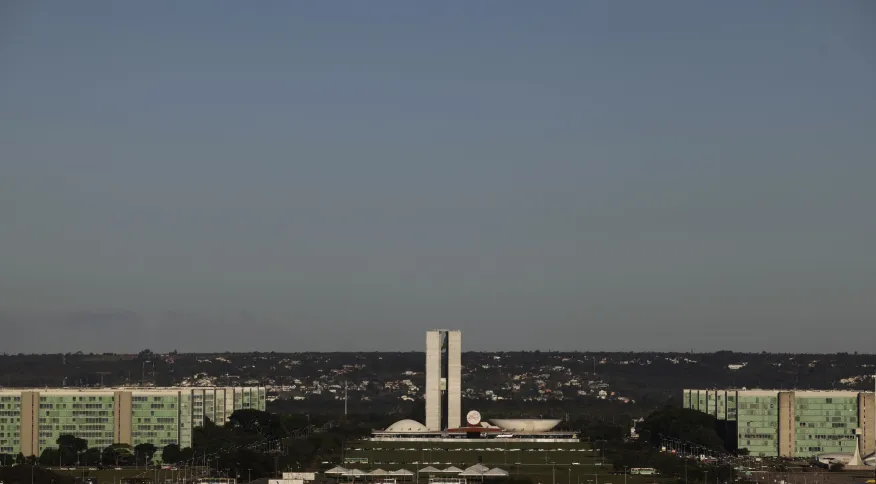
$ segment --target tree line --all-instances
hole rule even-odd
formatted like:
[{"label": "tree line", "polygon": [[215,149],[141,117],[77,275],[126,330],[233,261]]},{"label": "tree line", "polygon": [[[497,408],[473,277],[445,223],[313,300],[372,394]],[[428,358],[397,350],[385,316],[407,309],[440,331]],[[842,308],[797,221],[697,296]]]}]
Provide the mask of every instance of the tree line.
[{"label": "tree line", "polygon": [[[117,443],[104,448],[89,447],[86,440],[70,435],[63,435],[57,439],[55,447],[46,449],[38,456],[0,455],[0,462],[4,465],[0,479],[4,482],[30,482],[32,471],[34,484],[66,484],[73,481],[66,476],[51,472],[47,467],[94,466],[110,467],[143,466],[160,461],[165,464],[196,469],[202,474],[209,469],[210,475],[254,479],[273,476],[282,471],[318,470],[322,461],[339,460],[345,441],[363,438],[370,433],[369,419],[351,420],[328,427],[326,419],[304,415],[278,415],[256,410],[237,410],[223,427],[207,421],[204,426],[193,429],[193,446],[184,448],[174,443],[161,448],[147,443],[134,446]],[[144,478],[149,479],[149,473],[144,473]]]}]

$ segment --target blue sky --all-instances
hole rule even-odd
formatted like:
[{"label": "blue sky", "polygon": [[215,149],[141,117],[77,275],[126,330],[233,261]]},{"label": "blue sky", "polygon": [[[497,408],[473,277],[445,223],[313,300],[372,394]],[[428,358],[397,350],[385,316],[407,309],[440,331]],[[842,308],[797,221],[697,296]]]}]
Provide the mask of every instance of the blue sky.
[{"label": "blue sky", "polygon": [[0,319],[5,332],[0,351],[273,350],[422,350],[424,329],[435,327],[460,328],[468,349],[872,351],[873,337],[854,337],[872,327],[876,314],[876,9],[869,1],[687,2],[521,2],[243,2],[194,0],[186,2],[4,2],[0,9]]}]

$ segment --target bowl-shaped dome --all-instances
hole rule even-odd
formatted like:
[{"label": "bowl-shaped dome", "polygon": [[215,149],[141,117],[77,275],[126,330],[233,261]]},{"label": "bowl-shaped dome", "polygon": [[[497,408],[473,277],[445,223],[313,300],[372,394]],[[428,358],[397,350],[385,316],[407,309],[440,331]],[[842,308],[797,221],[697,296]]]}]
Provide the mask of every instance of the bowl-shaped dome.
[{"label": "bowl-shaped dome", "polygon": [[515,432],[546,432],[551,430],[562,421],[558,419],[490,419],[490,422],[504,431]]},{"label": "bowl-shaped dome", "polygon": [[428,431],[424,425],[414,420],[409,419],[405,419],[396,422],[386,428],[385,432],[412,433],[422,433]]}]

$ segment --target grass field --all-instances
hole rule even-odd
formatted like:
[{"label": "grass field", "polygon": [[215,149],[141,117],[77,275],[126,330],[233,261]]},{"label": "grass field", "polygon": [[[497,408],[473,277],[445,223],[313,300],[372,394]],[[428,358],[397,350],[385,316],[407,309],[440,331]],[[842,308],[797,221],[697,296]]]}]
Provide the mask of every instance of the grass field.
[{"label": "grass field", "polygon": [[53,471],[63,475],[67,475],[78,478],[96,478],[99,484],[119,484],[134,479],[142,479],[150,481],[165,482],[177,482],[182,480],[183,474],[179,471],[163,470],[145,469],[141,468],[137,469],[133,468],[94,470],[80,467],[74,470],[68,470],[60,469],[56,468],[49,468]]},{"label": "grass field", "polygon": [[[370,471],[378,468],[389,471],[402,468],[415,472],[420,468],[430,466],[441,469],[452,465],[463,469],[479,462],[488,467],[497,467],[509,472],[513,476],[529,477],[539,484],[621,484],[625,482],[623,475],[614,475],[611,463],[602,457],[601,452],[588,443],[548,443],[503,441],[474,439],[462,440],[458,442],[386,442],[358,441],[349,443],[345,451],[343,467]],[[665,481],[659,477],[627,475],[626,484],[640,484]],[[357,459],[367,459],[367,463],[352,463]]]}]

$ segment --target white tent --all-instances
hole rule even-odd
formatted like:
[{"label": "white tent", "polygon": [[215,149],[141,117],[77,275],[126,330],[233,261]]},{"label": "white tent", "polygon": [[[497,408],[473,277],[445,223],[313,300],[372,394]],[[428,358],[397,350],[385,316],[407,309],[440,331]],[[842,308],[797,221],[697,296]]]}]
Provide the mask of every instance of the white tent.
[{"label": "white tent", "polygon": [[454,466],[450,466],[440,471],[446,473],[459,474],[463,472],[463,470]]},{"label": "white tent", "polygon": [[469,467],[464,470],[463,472],[473,472],[481,474],[486,472],[490,469],[489,468],[481,464],[476,464],[474,465]]},{"label": "white tent", "polygon": [[388,475],[388,472],[382,469],[378,468],[373,470],[369,473],[369,475],[374,476],[384,476]]},{"label": "white tent", "polygon": [[343,476],[356,478],[357,477],[362,477],[367,475],[367,473],[361,470],[357,469],[352,469],[342,474]]},{"label": "white tent", "polygon": [[458,475],[461,477],[483,477],[486,473],[477,469],[467,469]]},{"label": "white tent", "polygon": [[509,472],[506,471],[498,468],[494,468],[487,471],[483,474],[484,476],[493,477],[505,477],[509,476]]},{"label": "white tent", "polygon": [[399,470],[392,471],[388,474],[395,476],[412,476],[415,474],[414,473],[406,469],[397,469]]},{"label": "white tent", "polygon": [[419,473],[439,473],[443,471],[431,466],[426,466],[426,467],[419,469],[418,470]]},{"label": "white tent", "polygon": [[324,472],[324,474],[329,475],[339,475],[344,474],[348,472],[348,469],[344,468],[340,466],[337,466]]}]

